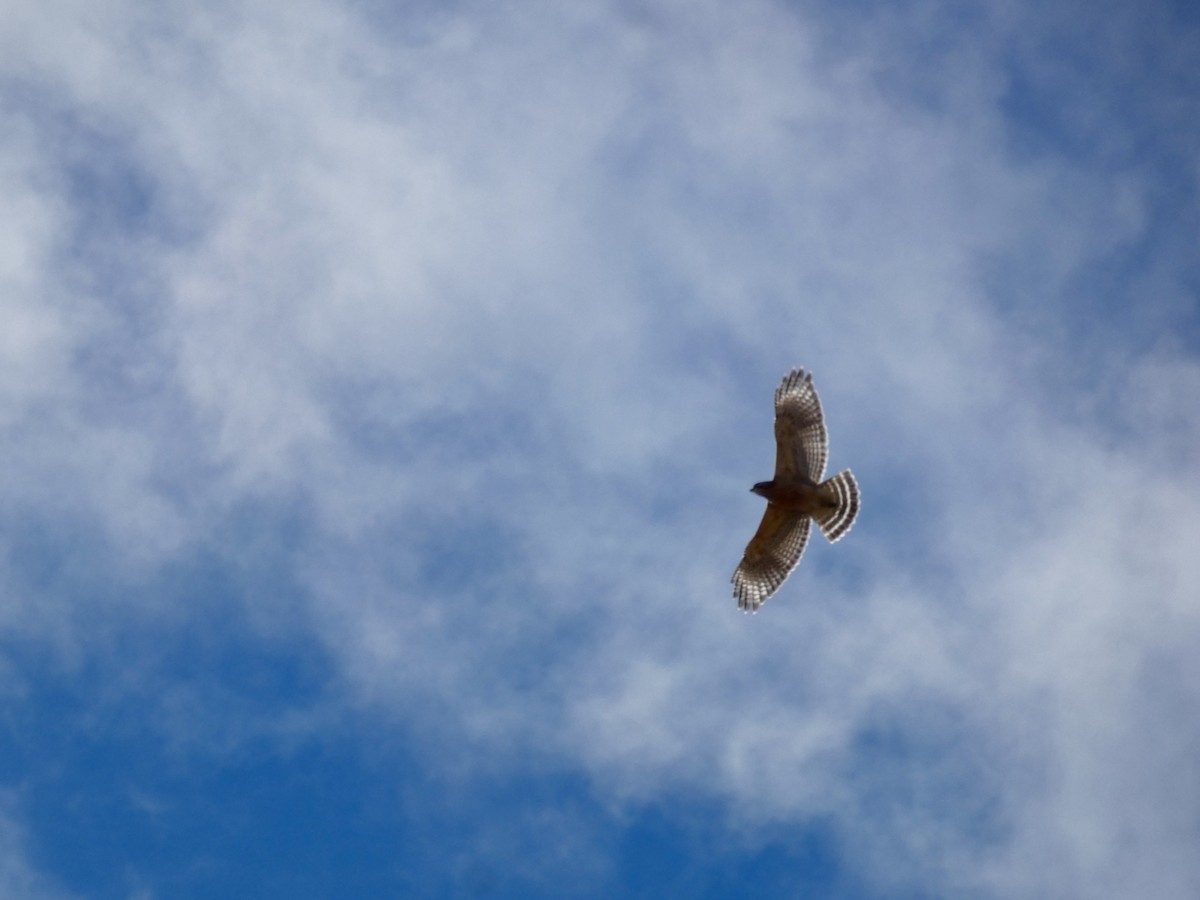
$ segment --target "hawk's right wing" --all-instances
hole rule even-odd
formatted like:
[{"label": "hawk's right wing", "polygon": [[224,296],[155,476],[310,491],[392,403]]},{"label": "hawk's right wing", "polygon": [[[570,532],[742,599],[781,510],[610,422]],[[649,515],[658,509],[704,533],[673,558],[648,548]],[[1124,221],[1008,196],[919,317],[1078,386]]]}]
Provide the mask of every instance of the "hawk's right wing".
[{"label": "hawk's right wing", "polygon": [[812,376],[801,369],[795,369],[784,378],[775,393],[777,456],[775,475],[775,481],[807,480],[815,485],[823,481],[828,455],[828,439],[820,401],[812,381]]},{"label": "hawk's right wing", "polygon": [[742,560],[731,578],[739,608],[753,613],[777,590],[797,564],[803,554],[809,535],[811,520],[807,515],[792,513],[769,503],[754,537],[748,544]]}]

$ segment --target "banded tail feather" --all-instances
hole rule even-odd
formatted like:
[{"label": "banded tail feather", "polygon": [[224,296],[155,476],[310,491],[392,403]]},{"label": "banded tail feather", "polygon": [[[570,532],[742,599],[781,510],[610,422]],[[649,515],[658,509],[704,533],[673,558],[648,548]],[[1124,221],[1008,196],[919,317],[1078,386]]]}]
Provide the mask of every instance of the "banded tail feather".
[{"label": "banded tail feather", "polygon": [[817,524],[829,542],[836,542],[849,531],[858,514],[860,505],[860,492],[856,481],[851,471],[847,468],[820,485],[820,492],[836,502],[833,507],[815,517]]}]

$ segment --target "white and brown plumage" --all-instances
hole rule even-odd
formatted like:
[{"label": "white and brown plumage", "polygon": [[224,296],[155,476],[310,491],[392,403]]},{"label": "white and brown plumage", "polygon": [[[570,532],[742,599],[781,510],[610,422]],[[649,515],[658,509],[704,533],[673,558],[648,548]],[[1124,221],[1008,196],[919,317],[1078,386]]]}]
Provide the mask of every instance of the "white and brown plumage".
[{"label": "white and brown plumage", "polygon": [[751,490],[769,501],[764,516],[732,578],[739,609],[753,613],[777,590],[798,563],[805,550],[812,519],[832,543],[848,532],[858,514],[860,503],[859,487],[849,468],[823,482],[828,456],[828,440],[822,409],[810,374],[796,368],[785,377],[775,392],[776,467],[773,480],[756,484]]}]

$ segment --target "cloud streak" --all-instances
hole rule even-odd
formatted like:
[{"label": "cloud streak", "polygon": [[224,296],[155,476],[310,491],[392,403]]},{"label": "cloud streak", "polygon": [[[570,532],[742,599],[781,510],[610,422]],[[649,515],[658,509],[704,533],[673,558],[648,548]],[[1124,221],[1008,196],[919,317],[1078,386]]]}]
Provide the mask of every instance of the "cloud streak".
[{"label": "cloud streak", "polygon": [[[1080,9],[995,14],[966,28],[933,3],[867,22],[820,6],[620,4],[591,9],[392,11],[312,2],[282,22],[265,6],[146,10],[18,9],[5,30],[3,189],[16,211],[0,236],[6,329],[1,348],[7,635],[22,646],[55,647],[68,667],[123,627],[175,634],[192,620],[163,601],[162,573],[211,565],[232,589],[189,602],[240,607],[229,628],[241,639],[316,642],[332,673],[309,724],[315,739],[347,709],[400,729],[429,770],[572,771],[611,809],[637,809],[683,796],[719,806],[729,832],[827,827],[870,894],[973,891],[990,896],[1189,896],[1200,882],[1194,856],[1196,645],[1197,446],[1194,265],[1166,230],[1196,221],[1195,170],[1184,165],[1187,134],[1158,133],[1195,102],[1194,75],[1163,100],[1167,72],[1179,77],[1188,37],[1171,38],[1158,7],[1126,43],[1118,26],[1098,26],[1110,51],[1061,70],[1048,52]],[[800,363],[814,371],[829,416],[833,467],[853,466],[864,488],[864,514],[849,543],[815,547],[787,588],[754,620],[734,615],[726,580],[760,512],[744,491],[772,465],[769,395],[781,372]],[[1156,101],[1128,122],[1129,98],[1083,89],[1094,71]],[[613,878],[593,826],[580,826],[578,856]],[[81,586],[91,575],[124,600],[102,602]],[[1192,199],[1168,205],[1161,192],[1181,178]],[[553,831],[560,811],[540,810],[531,829]],[[1159,46],[1158,70],[1137,63]]]}]

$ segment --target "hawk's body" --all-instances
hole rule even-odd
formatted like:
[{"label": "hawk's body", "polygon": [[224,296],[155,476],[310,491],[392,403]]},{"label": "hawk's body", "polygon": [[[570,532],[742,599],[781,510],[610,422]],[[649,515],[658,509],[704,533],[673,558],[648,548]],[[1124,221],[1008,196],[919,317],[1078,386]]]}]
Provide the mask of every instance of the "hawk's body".
[{"label": "hawk's body", "polygon": [[823,482],[828,453],[828,442],[821,405],[810,375],[798,368],[785,377],[775,392],[775,431],[777,446],[775,477],[770,481],[757,483],[752,490],[769,501],[764,516],[732,579],[739,608],[754,613],[778,588],[802,557],[813,519],[832,543],[848,532],[859,510],[859,489],[849,469]]}]

